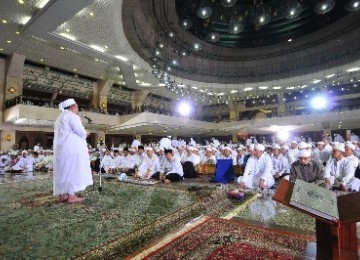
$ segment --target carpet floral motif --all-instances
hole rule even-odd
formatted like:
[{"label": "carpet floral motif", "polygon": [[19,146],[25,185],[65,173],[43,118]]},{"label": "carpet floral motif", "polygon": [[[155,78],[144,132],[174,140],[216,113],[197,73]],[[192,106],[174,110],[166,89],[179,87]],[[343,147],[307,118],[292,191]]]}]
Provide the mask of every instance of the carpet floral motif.
[{"label": "carpet floral motif", "polygon": [[206,217],[200,220],[198,224],[159,246],[155,246],[153,251],[149,250],[145,253],[148,255],[134,256],[130,259],[137,259],[297,259],[303,255],[310,237],[298,236],[294,236],[286,234],[280,234],[274,231],[223,219],[211,217]]}]

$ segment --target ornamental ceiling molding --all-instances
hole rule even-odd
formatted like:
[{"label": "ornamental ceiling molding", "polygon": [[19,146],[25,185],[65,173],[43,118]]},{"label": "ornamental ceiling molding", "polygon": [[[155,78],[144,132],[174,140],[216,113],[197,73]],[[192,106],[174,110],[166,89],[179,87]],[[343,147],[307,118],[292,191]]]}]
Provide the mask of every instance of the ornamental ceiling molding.
[{"label": "ornamental ceiling molding", "polygon": [[[151,64],[155,63],[154,58],[154,52],[159,42],[164,42],[166,47],[162,56],[156,64],[162,70],[170,61],[163,61],[175,58],[179,59],[179,65],[173,67],[170,73],[178,77],[201,82],[229,84],[251,83],[283,79],[291,77],[304,75],[331,68],[337,67],[356,60],[360,58],[360,33],[358,29],[360,25],[360,17],[357,13],[353,13],[323,29],[300,38],[290,44],[277,44],[265,47],[248,49],[234,49],[215,46],[204,41],[200,42],[201,49],[197,51],[192,50],[192,44],[200,40],[179,26],[179,18],[175,10],[175,1],[157,0],[146,1],[134,0],[123,0],[122,18],[125,34],[132,48],[145,60]],[[181,58],[176,54],[180,50],[186,50],[190,55]],[[174,32],[175,37],[171,38],[166,35],[169,31]]]}]

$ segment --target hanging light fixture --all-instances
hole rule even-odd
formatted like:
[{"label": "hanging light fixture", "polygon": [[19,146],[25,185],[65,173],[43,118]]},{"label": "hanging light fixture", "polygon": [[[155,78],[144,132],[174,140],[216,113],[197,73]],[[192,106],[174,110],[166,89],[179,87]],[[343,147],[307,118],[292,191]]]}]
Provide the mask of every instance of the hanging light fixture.
[{"label": "hanging light fixture", "polygon": [[231,7],[235,5],[237,5],[235,4],[239,1],[237,0],[222,0],[220,1],[223,6],[226,7]]},{"label": "hanging light fixture", "polygon": [[290,2],[285,12],[285,15],[286,19],[293,19],[297,17],[301,14],[302,10],[302,6],[301,5],[297,0],[294,0]]},{"label": "hanging light fixture", "polygon": [[220,40],[220,34],[215,32],[212,32],[207,36],[207,40],[211,42],[216,42]]},{"label": "hanging light fixture", "polygon": [[333,0],[320,0],[322,1],[318,1],[313,10],[315,13],[320,14],[325,14],[329,12],[333,9],[335,5],[335,1]]},{"label": "hanging light fixture", "polygon": [[193,24],[191,20],[189,19],[182,19],[181,21],[180,19],[180,24],[183,28],[187,29],[191,28]]},{"label": "hanging light fixture", "polygon": [[228,29],[229,33],[233,34],[237,34],[243,31],[244,27],[245,26],[241,23],[239,22],[235,22],[230,24]]},{"label": "hanging light fixture", "polygon": [[212,13],[212,8],[207,6],[203,6],[205,7],[200,7],[197,11],[197,15],[199,18],[206,19],[210,17]]},{"label": "hanging light fixture", "polygon": [[353,12],[354,11],[359,11],[360,9],[360,0],[352,0],[348,2],[345,7],[346,10],[349,11]]}]

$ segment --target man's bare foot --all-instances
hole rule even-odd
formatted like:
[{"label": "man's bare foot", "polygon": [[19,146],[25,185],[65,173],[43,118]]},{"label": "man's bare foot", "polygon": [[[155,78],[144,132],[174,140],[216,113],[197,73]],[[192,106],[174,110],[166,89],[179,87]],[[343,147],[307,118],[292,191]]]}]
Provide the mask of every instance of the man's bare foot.
[{"label": "man's bare foot", "polygon": [[78,197],[75,195],[70,195],[67,201],[68,203],[72,203],[81,202],[85,199],[83,198]]},{"label": "man's bare foot", "polygon": [[164,179],[164,183],[167,184],[171,183],[172,182],[168,179]]},{"label": "man's bare foot", "polygon": [[58,201],[62,203],[63,202],[67,202],[69,197],[69,195],[67,194],[60,194],[58,197]]}]

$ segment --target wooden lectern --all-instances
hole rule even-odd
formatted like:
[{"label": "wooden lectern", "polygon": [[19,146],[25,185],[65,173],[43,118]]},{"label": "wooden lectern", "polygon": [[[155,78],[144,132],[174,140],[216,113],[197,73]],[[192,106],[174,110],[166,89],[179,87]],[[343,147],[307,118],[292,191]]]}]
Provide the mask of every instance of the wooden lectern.
[{"label": "wooden lectern", "polygon": [[274,200],[282,203],[290,207],[300,211],[315,218],[316,220],[317,255],[317,259],[360,259],[357,247],[356,222],[360,221],[360,192],[339,196],[337,198],[337,202],[339,214],[339,220],[335,222],[329,220],[290,204],[290,201],[294,186],[294,183],[290,182],[287,180],[282,180],[273,197]]}]

